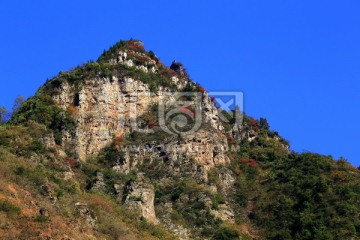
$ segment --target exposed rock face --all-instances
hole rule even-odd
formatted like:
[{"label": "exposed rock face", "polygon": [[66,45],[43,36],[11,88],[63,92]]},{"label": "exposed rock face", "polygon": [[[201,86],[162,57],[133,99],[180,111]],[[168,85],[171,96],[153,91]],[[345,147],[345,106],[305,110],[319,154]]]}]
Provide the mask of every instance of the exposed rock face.
[{"label": "exposed rock face", "polygon": [[[63,137],[63,142],[72,144],[79,159],[84,161],[87,157],[95,155],[108,144],[110,143],[115,136],[127,135],[136,129],[136,125],[130,123],[148,111],[149,107],[160,102],[169,102],[174,101],[173,95],[168,93],[166,89],[161,90],[156,93],[151,93],[149,86],[137,80],[127,77],[119,78],[114,75],[111,79],[104,78],[85,80],[84,87],[79,90],[69,84],[63,84],[61,87],[61,93],[53,97],[56,103],[64,109],[75,108],[73,112],[77,125],[75,136],[65,133]],[[214,107],[207,94],[204,94],[201,108],[204,120],[216,129],[223,130],[223,127],[219,121],[218,110]],[[202,144],[206,141],[211,141],[215,142],[209,134],[209,136],[203,136]],[[202,162],[209,161],[213,161],[211,157],[205,161],[205,156],[195,158],[202,158]],[[204,153],[209,156],[210,153]],[[194,153],[195,157],[198,154]]]},{"label": "exposed rock face", "polygon": [[177,237],[181,240],[184,240],[189,239],[191,234],[190,231],[181,225],[176,224],[171,221],[171,213],[173,210],[173,204],[169,202],[170,203],[166,203],[161,206],[163,208],[164,216],[162,216],[162,220],[161,223],[163,225],[169,230]]},{"label": "exposed rock face", "polygon": [[95,228],[97,219],[97,217],[94,212],[89,208],[88,207],[86,203],[82,203],[78,202],[79,203],[75,203],[75,208],[78,212],[80,216],[83,220],[85,224],[85,226],[92,228]]},{"label": "exposed rock face", "polygon": [[156,218],[154,204],[155,195],[154,188],[144,177],[143,173],[138,173],[136,181],[129,181],[125,188],[125,192],[123,198],[124,206],[134,211],[138,212],[148,221],[152,223],[156,223],[158,222]]},{"label": "exposed rock face", "polygon": [[[196,109],[191,112],[193,120],[200,115],[201,127],[193,132],[186,134],[175,134],[167,132],[166,137],[153,141],[144,139],[139,143],[120,145],[122,154],[112,168],[122,174],[127,174],[134,170],[138,172],[135,180],[111,186],[123,205],[129,209],[138,213],[151,223],[160,223],[181,239],[189,239],[191,231],[180,224],[172,222],[170,218],[172,206],[164,207],[164,214],[158,219],[155,213],[155,182],[151,182],[141,171],[143,165],[154,163],[161,165],[162,170],[168,172],[169,182],[174,183],[174,179],[190,179],[200,186],[209,189],[215,194],[219,193],[216,187],[211,188],[208,184],[208,173],[211,168],[225,166],[231,162],[227,154],[228,143],[224,132],[224,128],[219,119],[218,110],[206,91],[198,91],[198,86],[194,85],[193,91],[200,100]],[[76,129],[74,133],[63,132],[63,145],[74,152],[77,158],[84,161],[89,157],[95,156],[118,137],[130,136],[135,132],[143,132],[150,129],[139,124],[141,117],[160,104],[168,104],[178,101],[176,94],[172,93],[169,88],[160,85],[155,93],[151,91],[151,87],[139,79],[121,74],[117,74],[110,77],[97,77],[84,79],[80,85],[74,85],[63,81],[58,95],[53,95],[53,101],[64,110],[69,110],[76,121]],[[150,74],[154,73],[169,74],[168,81],[176,85],[177,91],[182,91],[190,81],[181,63],[173,62],[170,69],[165,69],[153,58],[149,57],[146,53],[127,49],[116,52],[116,57],[109,60],[109,64],[113,66],[118,64]],[[213,216],[227,222],[234,222],[234,215],[229,203],[219,204],[218,210],[212,209],[212,203],[207,196],[206,190],[201,196],[181,194],[173,206],[190,205],[195,202],[200,202],[208,206]],[[79,214],[83,216],[89,226],[95,227],[96,218],[86,206],[78,206]],[[230,189],[235,181],[229,172],[221,172],[219,177],[225,193]],[[107,187],[102,173],[98,172],[91,188],[106,194]],[[144,47],[135,42],[132,48],[136,49]],[[160,179],[160,184],[166,185],[167,178]],[[186,106],[182,111],[189,111]]]},{"label": "exposed rock face", "polygon": [[55,193],[52,188],[49,184],[44,184],[40,186],[42,192],[44,196],[48,197],[49,199],[55,203],[58,199],[56,195],[55,194]]},{"label": "exposed rock face", "polygon": [[[158,143],[154,142],[136,146],[126,146],[124,158],[116,165],[113,168],[120,172],[128,172],[134,169],[139,165],[142,164],[144,159],[147,159],[151,161],[161,161],[167,166],[176,174],[192,173],[195,177],[203,182],[207,182],[207,170],[213,167],[227,164],[231,161],[226,154],[226,139],[221,136],[216,136],[208,131],[200,130],[192,134],[186,135],[180,140],[174,137],[167,140],[164,139],[164,143]],[[193,167],[188,168],[191,159],[193,162]]]},{"label": "exposed rock face", "polygon": [[211,210],[211,214],[212,214],[217,218],[221,219],[222,221],[227,222],[234,223],[235,221],[235,216],[233,211],[228,204],[219,204],[218,209],[219,210]]},{"label": "exposed rock face", "polygon": [[97,172],[96,180],[95,181],[92,187],[92,189],[96,190],[100,192],[105,192],[106,190],[106,185],[104,181],[104,177],[103,173],[99,172]]},{"label": "exposed rock face", "polygon": [[[54,100],[65,109],[73,105],[74,100],[78,95],[79,101],[75,115],[77,123],[76,136],[64,136],[64,142],[73,142],[79,159],[85,160],[87,156],[95,155],[113,139],[115,135],[127,134],[131,131],[130,118],[143,114],[154,101],[150,93],[148,86],[131,78],[119,79],[115,77],[111,79],[106,78],[89,80],[78,93],[68,84],[64,84],[60,95],[54,96]],[[138,112],[132,112],[132,107]]]}]

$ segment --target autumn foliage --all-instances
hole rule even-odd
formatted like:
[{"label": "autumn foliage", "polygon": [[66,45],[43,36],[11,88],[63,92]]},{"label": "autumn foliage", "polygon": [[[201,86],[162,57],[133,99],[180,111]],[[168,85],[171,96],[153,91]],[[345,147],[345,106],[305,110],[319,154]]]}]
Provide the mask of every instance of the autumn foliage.
[{"label": "autumn foliage", "polygon": [[258,125],[257,121],[253,118],[250,118],[250,125],[253,127],[257,127]]},{"label": "autumn foliage", "polygon": [[254,159],[240,159],[240,162],[248,164],[249,167],[252,168],[256,168],[255,163],[256,165],[256,160]]},{"label": "autumn foliage", "polygon": [[227,138],[229,143],[234,143],[235,141],[236,140],[232,137],[230,136]]},{"label": "autumn foliage", "polygon": [[145,50],[143,45],[140,41],[130,40],[131,41],[127,41],[126,49],[127,47],[127,49],[139,52],[144,52]]},{"label": "autumn foliage", "polygon": [[155,121],[151,121],[150,123],[149,121],[149,127],[154,127],[158,125],[159,124]]},{"label": "autumn foliage", "polygon": [[114,140],[114,145],[117,146],[121,146],[125,144],[124,141],[123,137],[121,136],[116,136]]},{"label": "autumn foliage", "polygon": [[193,119],[195,118],[195,114],[193,110],[192,110],[187,106],[183,106],[178,109],[181,113],[185,114]]},{"label": "autumn foliage", "polygon": [[71,105],[68,105],[67,109],[71,115],[71,116],[75,117],[73,116],[76,116],[77,112],[77,109],[74,105],[70,104]]},{"label": "autumn foliage", "polygon": [[174,70],[164,67],[162,68],[160,68],[160,75],[164,77],[170,78],[177,75],[177,74]]}]

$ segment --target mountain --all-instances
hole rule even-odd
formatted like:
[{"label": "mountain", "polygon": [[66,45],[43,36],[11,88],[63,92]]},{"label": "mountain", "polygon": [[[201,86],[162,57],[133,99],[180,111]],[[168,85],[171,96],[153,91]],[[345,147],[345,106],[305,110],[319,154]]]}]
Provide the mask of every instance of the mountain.
[{"label": "mountain", "polygon": [[203,87],[191,80],[183,65],[175,61],[167,68],[153,52],[145,50],[142,41],[132,40],[119,42],[103,53],[96,62],[91,61],[59,75],[47,81],[34,96],[23,102],[7,123],[0,126],[1,189],[0,194],[0,239],[7,239],[360,239],[360,172],[344,159],[335,160],[331,157],[308,152],[298,153],[290,150],[289,142],[271,129],[265,117],[257,120],[243,113],[240,105],[229,110],[222,109],[216,96],[211,96]]}]

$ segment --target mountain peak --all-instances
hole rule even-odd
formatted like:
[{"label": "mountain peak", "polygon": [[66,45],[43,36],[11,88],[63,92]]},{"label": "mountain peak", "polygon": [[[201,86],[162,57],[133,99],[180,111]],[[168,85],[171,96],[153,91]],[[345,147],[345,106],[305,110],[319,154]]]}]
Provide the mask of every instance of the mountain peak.
[{"label": "mountain peak", "polygon": [[[9,239],[64,239],[120,239],[187,239],[356,239],[360,237],[360,225],[358,213],[360,208],[360,173],[343,159],[335,162],[331,157],[310,153],[296,153],[289,150],[289,143],[276,132],[271,130],[266,118],[257,120],[242,113],[240,108],[233,109],[227,105],[235,100],[231,99],[227,103],[209,95],[207,91],[189,78],[182,63],[173,61],[169,69],[151,51],[147,52],[140,40],[119,41],[102,55],[97,62],[89,62],[57,76],[50,80],[16,110],[10,122],[0,126],[0,157],[2,178],[0,196],[0,224],[7,226],[0,229],[0,236]],[[218,108],[217,103],[227,107],[228,111]]]}]

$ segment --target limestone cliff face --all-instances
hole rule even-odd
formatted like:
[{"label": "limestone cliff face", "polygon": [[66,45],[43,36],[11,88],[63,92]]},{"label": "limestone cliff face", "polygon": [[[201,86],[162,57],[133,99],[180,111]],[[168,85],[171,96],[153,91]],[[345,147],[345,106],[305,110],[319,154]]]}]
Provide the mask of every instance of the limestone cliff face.
[{"label": "limestone cliff face", "polygon": [[[160,217],[156,217],[154,201],[155,197],[154,182],[150,181],[148,176],[141,173],[141,169],[144,165],[153,163],[160,165],[161,169],[171,175],[172,183],[176,179],[188,178],[192,179],[197,183],[208,187],[208,172],[213,168],[227,165],[231,161],[227,155],[227,139],[224,133],[224,128],[219,119],[218,110],[205,90],[197,91],[196,86],[187,76],[182,64],[173,63],[172,69],[164,67],[155,57],[151,58],[147,54],[129,49],[120,49],[105,63],[111,66],[126,66],[125,71],[134,69],[143,72],[137,76],[128,76],[121,71],[109,76],[88,77],[81,80],[81,84],[74,84],[68,81],[62,82],[57,93],[52,96],[55,103],[63,109],[69,111],[76,122],[76,128],[74,132],[63,131],[62,138],[63,146],[74,153],[79,160],[85,161],[90,157],[96,156],[117,137],[124,139],[135,133],[141,132],[140,143],[131,142],[120,146],[122,154],[118,156],[118,161],[112,165],[112,169],[122,174],[128,174],[133,171],[137,172],[136,179],[122,185],[117,184],[113,186],[116,193],[122,200],[123,205],[133,211],[137,212],[150,222],[155,223],[160,223],[182,239],[188,239],[190,233],[182,226],[171,222],[166,216],[171,214],[171,209]],[[160,104],[170,104],[177,101],[175,92],[187,91],[194,88],[200,100],[198,110],[192,113],[194,118],[197,113],[201,115],[201,125],[206,125],[188,134],[172,134],[167,133],[166,137],[155,140],[147,140],[148,136],[157,135],[157,131],[162,131],[159,126],[148,135],[144,130],[154,130],[148,126],[144,126],[142,116],[150,112]],[[159,84],[154,92],[151,84],[140,78],[147,74],[165,74],[169,83],[173,88]],[[233,222],[233,214],[230,206],[225,201],[218,210],[212,210],[212,215],[229,222]],[[91,189],[106,193],[103,174],[99,172]],[[179,206],[197,201],[193,196],[182,196]],[[213,204],[209,198],[203,197],[201,201],[207,206]],[[159,186],[168,184],[166,179],[160,179]],[[134,48],[141,48],[141,43],[135,43]],[[214,194],[218,192],[217,188],[213,186]],[[224,189],[230,184],[224,182]]]},{"label": "limestone cliff face", "polygon": [[135,116],[143,114],[151,104],[155,103],[156,99],[150,96],[150,92],[148,86],[131,78],[118,79],[115,75],[111,80],[107,78],[87,80],[82,89],[77,92],[68,84],[61,85],[61,94],[54,97],[55,102],[64,109],[75,108],[73,115],[77,123],[77,127],[75,136],[64,136],[64,142],[74,142],[75,150],[80,160],[85,160],[87,156],[92,156],[96,154],[108,144],[109,144],[116,135],[130,134],[131,128],[129,119],[133,117],[130,111],[130,104],[136,104],[137,113],[133,113]]},{"label": "limestone cliff face", "polygon": [[[149,161],[158,161],[160,160],[165,163],[165,166],[169,166],[169,170],[180,176],[181,174],[188,173],[192,174],[202,182],[207,182],[207,171],[212,167],[224,165],[229,163],[229,159],[226,154],[226,138],[220,135],[209,132],[209,131],[200,130],[192,134],[186,135],[180,141],[178,138],[174,137],[166,139],[161,143],[157,142],[144,142],[143,144],[136,146],[128,146],[124,147],[125,155],[113,168],[120,172],[128,172],[137,168],[137,166],[141,165],[145,159]],[[187,169],[182,168],[191,160],[193,161],[193,168]]]},{"label": "limestone cliff face", "polygon": [[[149,85],[144,83],[139,79],[123,76],[120,74],[109,77],[102,77],[87,79],[83,79],[81,86],[75,85],[65,82],[60,87],[59,94],[53,96],[55,103],[65,110],[70,110],[77,123],[76,133],[72,136],[68,133],[64,131],[63,138],[63,142],[72,144],[77,157],[81,160],[86,160],[87,157],[94,156],[117,136],[126,136],[137,129],[131,122],[147,112],[151,106],[161,103],[169,103],[175,101],[174,96],[169,88],[160,86],[155,92],[150,90]],[[146,73],[160,71],[153,60],[146,58],[146,54],[120,50],[116,59],[110,59],[108,64],[119,64],[137,68]],[[214,106],[206,92],[204,92],[201,107],[204,120],[207,122],[215,129],[223,130],[223,127],[219,121],[218,110]],[[198,153],[193,151],[194,157],[205,164],[216,165],[214,162],[223,162],[227,161],[222,157],[223,153],[221,146],[217,148],[218,153],[216,157],[209,149]],[[182,91],[185,85],[189,83],[189,79],[183,78],[183,75],[169,77],[169,80],[176,85],[177,91]],[[204,146],[204,141],[210,142],[216,142],[209,132],[208,134],[202,133],[203,138],[197,133],[199,145]],[[135,65],[133,58],[129,58],[130,54],[146,60],[140,65]]]}]

